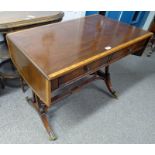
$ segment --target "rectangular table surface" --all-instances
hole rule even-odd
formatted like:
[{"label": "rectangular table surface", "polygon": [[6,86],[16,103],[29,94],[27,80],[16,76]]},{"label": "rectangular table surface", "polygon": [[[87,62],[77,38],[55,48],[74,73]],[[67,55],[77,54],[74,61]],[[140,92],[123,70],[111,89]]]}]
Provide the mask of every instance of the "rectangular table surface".
[{"label": "rectangular table surface", "polygon": [[120,49],[124,48],[131,44],[144,38],[152,35],[152,33],[145,31],[135,27],[112,20],[100,15],[94,15],[78,19],[59,23],[51,24],[45,26],[41,26],[29,29],[8,34],[7,38],[12,41],[17,48],[45,75],[49,79],[53,79],[59,76],[64,74],[69,71],[77,68],[112,53],[112,52],[116,52]]}]

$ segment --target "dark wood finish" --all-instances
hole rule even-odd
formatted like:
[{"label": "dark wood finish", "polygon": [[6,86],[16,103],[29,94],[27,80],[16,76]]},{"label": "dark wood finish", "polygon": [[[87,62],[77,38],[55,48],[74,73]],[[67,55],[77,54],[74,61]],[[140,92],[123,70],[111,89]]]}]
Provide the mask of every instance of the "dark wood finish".
[{"label": "dark wood finish", "polygon": [[107,87],[109,91],[112,95],[113,97],[117,98],[116,92],[112,87],[112,85],[110,77],[109,66],[106,66],[105,69],[105,73],[103,73],[103,72],[99,70],[97,73],[99,76],[103,78]]},{"label": "dark wood finish", "polygon": [[12,60],[16,67],[18,71],[24,80],[25,81],[26,81],[32,90],[39,96],[41,100],[47,104],[48,107],[51,99],[49,91],[48,93],[46,92],[50,90],[49,89],[50,85],[48,87],[48,81],[44,75],[36,68],[34,64],[32,64],[30,60],[24,55],[23,55],[17,47],[13,47],[13,46],[12,42],[8,42],[8,45],[11,50],[10,57],[11,55]]},{"label": "dark wood finish", "polygon": [[96,77],[96,74],[93,74],[93,77],[91,74],[90,77],[86,79],[86,80],[81,82],[78,86],[76,86],[78,85],[74,86],[74,83],[70,85],[69,86],[66,90],[65,92],[64,90],[64,92],[54,96],[52,101],[54,101],[54,103],[57,102],[66,96],[70,95],[75,92],[77,92],[83,87],[93,81],[97,79],[102,79],[100,77]]},{"label": "dark wood finish", "polygon": [[[113,97],[117,98],[116,91],[113,90],[110,78],[109,67],[110,66],[106,66],[105,68],[105,72],[104,72],[100,70],[97,71],[92,73],[93,74],[87,74],[87,76],[83,77],[84,78],[87,79],[81,82],[78,82],[80,83],[79,84],[74,86],[74,84],[71,79],[71,84],[64,86],[67,87],[65,92],[64,90],[64,92],[57,95],[53,97],[52,101],[54,101],[54,103],[58,101],[66,96],[67,96],[73,93],[73,92],[77,92],[78,91],[83,87],[93,81],[96,80],[100,79],[105,81],[105,83],[109,91],[112,95]],[[80,79],[76,80],[76,81],[80,80],[79,81],[82,79],[83,78],[79,78]],[[62,87],[60,87],[60,89],[65,89]]]},{"label": "dark wood finish", "polygon": [[119,22],[108,19],[106,17],[99,15],[95,15],[79,19],[55,24],[51,24],[30,29],[19,32],[13,33],[8,35],[8,39],[18,46],[19,50],[21,50],[23,54],[32,59],[31,60],[37,67],[42,73],[50,78],[55,78],[55,73],[59,71],[61,74],[65,74],[67,69],[70,71],[71,66],[73,70],[76,68],[80,67],[85,64],[89,63],[91,61],[85,61],[93,57],[102,53],[107,53],[106,46],[110,46],[113,50],[117,51],[118,47],[122,45],[125,46],[129,46],[133,44],[137,43],[142,40],[144,40],[143,37],[147,38],[153,34],[131,26],[123,24]]},{"label": "dark wood finish", "polygon": [[[143,51],[148,40],[152,35],[152,33],[108,19],[100,15],[96,15],[70,21],[34,28],[20,32],[13,33],[8,35],[7,38],[11,57],[19,72],[28,85],[30,86],[37,97],[37,99],[33,97],[33,100],[40,100],[47,109],[55,102],[67,95],[71,94],[92,81],[98,79],[104,80],[107,87],[112,96],[117,97],[115,91],[113,90],[110,78],[109,67],[110,64],[121,59],[127,55]],[[50,133],[49,125],[47,117],[43,117],[43,122],[48,133]],[[64,90],[59,94],[54,94],[54,90]],[[74,86],[75,82],[82,80],[85,80],[80,84]],[[104,73],[99,70],[103,67],[105,67],[105,71]]]},{"label": "dark wood finish", "polygon": [[149,31],[154,33],[155,35],[155,15],[150,25],[149,30]]},{"label": "dark wood finish", "polygon": [[151,23],[149,29],[149,31],[154,33],[153,37],[152,37],[150,42],[151,44],[150,43],[151,47],[151,49],[152,51],[146,56],[150,57],[153,52],[155,52],[155,15],[154,18]]},{"label": "dark wood finish", "polygon": [[148,43],[151,39],[153,37],[151,37],[147,39],[142,42],[143,43],[138,45],[140,46],[135,47],[133,55],[139,56],[143,56],[142,55]]}]

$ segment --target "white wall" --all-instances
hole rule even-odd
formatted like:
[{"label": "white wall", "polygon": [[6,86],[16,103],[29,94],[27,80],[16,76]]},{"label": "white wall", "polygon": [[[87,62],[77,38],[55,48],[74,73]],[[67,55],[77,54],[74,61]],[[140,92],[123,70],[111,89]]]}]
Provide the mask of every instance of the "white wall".
[{"label": "white wall", "polygon": [[155,11],[151,11],[149,14],[143,27],[144,30],[148,30],[149,27],[154,17],[155,13]]},{"label": "white wall", "polygon": [[70,20],[82,17],[84,17],[86,12],[84,11],[64,11],[64,15],[63,20],[64,21]]}]

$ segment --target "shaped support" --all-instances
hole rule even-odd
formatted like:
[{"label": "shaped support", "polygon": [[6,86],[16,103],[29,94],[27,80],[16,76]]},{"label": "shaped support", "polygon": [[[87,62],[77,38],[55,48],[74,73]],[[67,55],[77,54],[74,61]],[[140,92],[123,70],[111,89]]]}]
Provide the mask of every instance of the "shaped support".
[{"label": "shaped support", "polygon": [[105,73],[99,70],[98,72],[97,70],[97,75],[103,79],[104,80],[107,87],[109,91],[112,95],[114,98],[118,98],[118,97],[115,90],[113,89],[111,79],[110,77],[109,66],[106,66],[105,69]]},{"label": "shaped support", "polygon": [[35,108],[39,115],[42,121],[47,132],[49,136],[49,140],[56,140],[57,138],[54,133],[50,125],[48,120],[48,116],[47,114],[48,108],[39,98],[35,93],[33,93],[33,97],[31,98],[26,97],[28,98],[26,98],[28,102],[29,103]]}]

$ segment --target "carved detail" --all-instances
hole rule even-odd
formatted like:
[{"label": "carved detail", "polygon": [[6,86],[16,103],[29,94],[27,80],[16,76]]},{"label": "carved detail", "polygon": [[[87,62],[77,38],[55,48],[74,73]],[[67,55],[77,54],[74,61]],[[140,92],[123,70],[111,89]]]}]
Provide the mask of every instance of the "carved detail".
[{"label": "carved detail", "polygon": [[47,132],[49,136],[49,140],[56,140],[57,138],[54,133],[50,125],[48,120],[48,116],[47,114],[48,108],[39,98],[35,93],[33,93],[33,97],[31,99],[27,97],[27,99],[28,103],[29,103],[35,108],[39,115],[42,121]]}]

